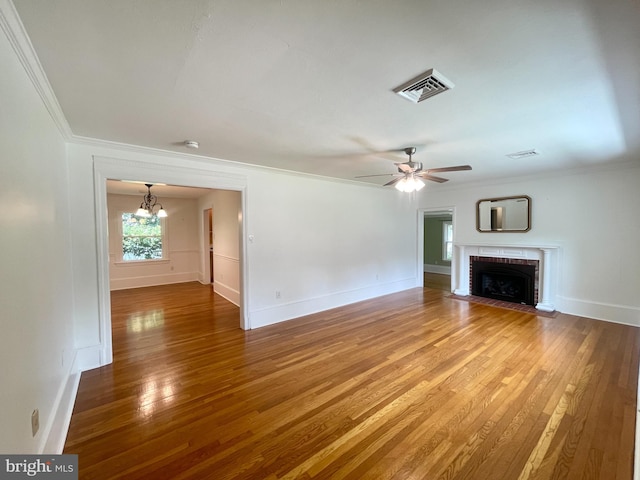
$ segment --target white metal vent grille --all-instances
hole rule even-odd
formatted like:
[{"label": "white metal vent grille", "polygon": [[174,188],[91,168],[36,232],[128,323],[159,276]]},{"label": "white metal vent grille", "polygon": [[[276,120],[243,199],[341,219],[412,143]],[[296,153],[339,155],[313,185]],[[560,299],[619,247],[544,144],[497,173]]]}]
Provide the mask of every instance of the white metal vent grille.
[{"label": "white metal vent grille", "polygon": [[526,158],[539,155],[538,151],[534,149],[530,149],[532,150],[528,150],[514,153],[506,155],[508,157],[514,159],[519,159]]},{"label": "white metal vent grille", "polygon": [[440,93],[444,92],[453,88],[454,84],[434,69],[431,69],[396,88],[394,92],[414,103],[418,103]]}]

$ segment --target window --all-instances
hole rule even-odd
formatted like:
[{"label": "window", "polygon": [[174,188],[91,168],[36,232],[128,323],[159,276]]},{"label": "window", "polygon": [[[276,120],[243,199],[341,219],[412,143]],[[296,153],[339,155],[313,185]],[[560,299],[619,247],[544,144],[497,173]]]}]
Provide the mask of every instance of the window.
[{"label": "window", "polygon": [[451,221],[443,221],[443,246],[442,253],[443,251],[442,259],[448,261],[452,261],[453,239],[453,226]]},{"label": "window", "polygon": [[138,217],[133,213],[122,213],[122,259],[125,261],[141,261],[159,259],[164,258],[163,249],[163,221],[155,215],[147,218]]}]

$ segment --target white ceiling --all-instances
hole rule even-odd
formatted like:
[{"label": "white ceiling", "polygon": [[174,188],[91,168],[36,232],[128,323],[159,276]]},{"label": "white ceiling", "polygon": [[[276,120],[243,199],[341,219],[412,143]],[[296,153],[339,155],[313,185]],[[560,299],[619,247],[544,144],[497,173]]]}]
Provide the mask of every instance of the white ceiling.
[{"label": "white ceiling", "polygon": [[[463,2],[451,0],[241,0],[13,0],[74,135],[190,153],[181,143],[188,138],[200,141],[199,155],[348,179],[359,175],[394,173],[393,160],[405,161],[405,154],[388,151],[417,144],[415,159],[428,168],[470,163],[474,171],[442,174],[451,180],[448,185],[640,159],[640,3],[634,0],[492,0]],[[455,88],[416,105],[393,93],[394,88],[432,67],[455,83]],[[505,154],[535,148],[541,155],[514,161]],[[386,177],[375,177],[366,181],[385,183]]]}]

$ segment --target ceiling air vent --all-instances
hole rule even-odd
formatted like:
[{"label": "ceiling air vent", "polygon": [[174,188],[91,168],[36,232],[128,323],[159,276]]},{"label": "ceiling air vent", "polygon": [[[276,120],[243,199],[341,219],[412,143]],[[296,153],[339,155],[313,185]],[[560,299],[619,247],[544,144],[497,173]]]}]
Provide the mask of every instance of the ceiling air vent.
[{"label": "ceiling air vent", "polygon": [[437,94],[444,92],[453,88],[454,84],[440,73],[434,69],[430,69],[417,77],[394,89],[394,92],[414,103],[418,103]]},{"label": "ceiling air vent", "polygon": [[507,154],[506,156],[513,159],[519,159],[531,157],[539,155],[539,152],[534,149],[530,149],[532,150],[527,150],[510,154]]}]

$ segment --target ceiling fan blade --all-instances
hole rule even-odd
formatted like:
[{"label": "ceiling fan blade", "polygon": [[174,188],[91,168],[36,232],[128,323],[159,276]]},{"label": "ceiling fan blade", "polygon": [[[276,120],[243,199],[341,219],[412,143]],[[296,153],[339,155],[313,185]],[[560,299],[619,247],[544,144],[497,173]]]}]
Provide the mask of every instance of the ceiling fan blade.
[{"label": "ceiling fan blade", "polygon": [[472,170],[472,167],[469,165],[462,165],[458,166],[444,167],[439,168],[427,169],[426,172],[448,172],[457,171]]},{"label": "ceiling fan blade", "polygon": [[374,174],[376,175],[371,175],[357,176],[353,178],[365,178],[371,177],[390,176],[396,176],[401,174]]},{"label": "ceiling fan blade", "polygon": [[416,176],[432,181],[440,183],[443,183],[448,181],[448,179],[431,175],[425,172],[420,173],[416,174]]},{"label": "ceiling fan blade", "polygon": [[394,185],[404,178],[406,177],[404,175],[397,178],[383,185],[384,186],[390,186]]}]

